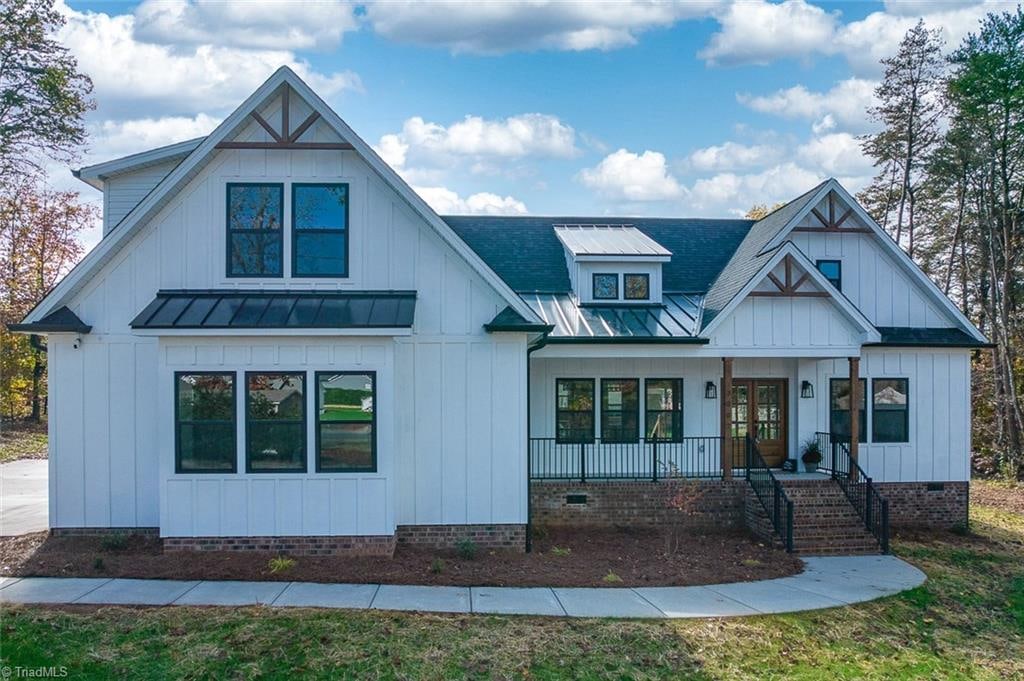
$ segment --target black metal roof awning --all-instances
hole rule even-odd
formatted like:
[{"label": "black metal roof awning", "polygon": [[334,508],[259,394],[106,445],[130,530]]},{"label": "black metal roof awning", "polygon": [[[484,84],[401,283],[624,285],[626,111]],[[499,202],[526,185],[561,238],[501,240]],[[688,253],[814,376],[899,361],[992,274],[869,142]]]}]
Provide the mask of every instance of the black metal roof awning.
[{"label": "black metal roof awning", "polygon": [[881,336],[881,342],[868,344],[872,346],[905,347],[938,347],[977,348],[994,347],[989,343],[982,342],[958,328],[889,327],[877,326]]},{"label": "black metal roof awning", "polygon": [[314,292],[237,290],[168,290],[158,292],[157,297],[130,323],[133,329],[314,329],[409,328],[414,322],[416,291],[318,291]]},{"label": "black metal roof awning", "polygon": [[65,306],[61,306],[38,321],[31,323],[8,324],[8,328],[11,332],[41,334],[68,332],[85,334],[90,332],[92,327],[84,323],[75,313]]}]

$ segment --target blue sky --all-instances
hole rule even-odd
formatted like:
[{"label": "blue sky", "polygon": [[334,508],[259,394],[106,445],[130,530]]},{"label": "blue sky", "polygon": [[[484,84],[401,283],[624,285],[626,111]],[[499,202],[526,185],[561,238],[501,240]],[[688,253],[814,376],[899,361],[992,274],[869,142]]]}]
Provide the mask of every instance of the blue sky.
[{"label": "blue sky", "polygon": [[[873,129],[866,112],[881,72],[877,60],[892,53],[906,29],[922,17],[955,46],[986,11],[1011,8],[1013,3],[953,1],[811,3],[804,0],[580,3],[560,2],[443,3],[427,6],[404,2],[354,3],[338,0],[299,4],[160,0],[140,3],[71,2],[62,8],[69,22],[60,35],[95,82],[96,111],[89,115],[93,139],[85,163],[104,160],[207,133],[278,66],[289,63],[440,212],[726,216],[740,214],[752,205],[789,199],[826,176],[836,176],[854,192],[870,179],[872,167],[860,152],[857,137]],[[65,169],[51,169],[56,186],[73,186]]]}]

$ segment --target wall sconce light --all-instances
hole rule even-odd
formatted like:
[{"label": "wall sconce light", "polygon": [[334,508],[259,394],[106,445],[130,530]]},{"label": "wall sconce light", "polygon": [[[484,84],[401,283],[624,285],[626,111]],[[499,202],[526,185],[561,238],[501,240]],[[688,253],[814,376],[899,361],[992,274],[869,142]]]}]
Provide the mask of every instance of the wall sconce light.
[{"label": "wall sconce light", "polygon": [[801,384],[801,392],[800,394],[801,398],[814,398],[814,389],[813,385],[810,381],[804,380]]},{"label": "wall sconce light", "polygon": [[717,387],[714,381],[707,381],[705,388],[705,399],[717,399]]}]

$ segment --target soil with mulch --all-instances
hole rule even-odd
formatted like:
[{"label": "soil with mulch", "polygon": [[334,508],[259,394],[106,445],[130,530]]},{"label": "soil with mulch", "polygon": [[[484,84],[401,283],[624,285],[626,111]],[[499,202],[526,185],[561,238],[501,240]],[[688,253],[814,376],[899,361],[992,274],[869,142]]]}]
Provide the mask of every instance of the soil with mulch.
[{"label": "soil with mulch", "polygon": [[46,459],[48,454],[47,443],[47,424],[45,420],[38,423],[26,419],[0,420],[0,463],[23,459]]},{"label": "soil with mulch", "polygon": [[1008,483],[992,481],[986,481],[974,480],[971,485],[970,494],[972,503],[996,508],[1017,513],[1024,514],[1024,483]]},{"label": "soil with mulch", "polygon": [[679,536],[673,550],[668,552],[665,533],[654,530],[616,530],[552,530],[534,541],[532,553],[479,550],[471,560],[455,551],[398,546],[393,557],[293,556],[295,563],[283,571],[271,572],[270,563],[277,553],[212,551],[206,552],[163,552],[158,538],[133,536],[121,542],[99,537],[49,537],[46,532],[0,539],[0,576],[122,577],[227,580],[280,580],[291,581],[482,586],[683,586],[768,579],[797,574],[803,565],[796,557],[761,543],[742,533]]}]

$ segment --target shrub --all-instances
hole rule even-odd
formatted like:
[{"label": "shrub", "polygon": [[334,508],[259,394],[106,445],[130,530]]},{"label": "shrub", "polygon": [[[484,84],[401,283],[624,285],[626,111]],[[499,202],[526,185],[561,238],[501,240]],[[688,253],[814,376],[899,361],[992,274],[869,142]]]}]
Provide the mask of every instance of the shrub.
[{"label": "shrub", "polygon": [[286,571],[295,566],[296,562],[295,560],[286,556],[278,556],[271,559],[268,564],[270,572],[275,574]]},{"label": "shrub", "polygon": [[440,574],[444,572],[446,566],[444,560],[440,558],[434,558],[430,566],[430,572],[434,574]]},{"label": "shrub", "polygon": [[101,546],[104,551],[121,551],[127,548],[129,539],[128,535],[124,533],[117,533],[104,536],[101,541]]},{"label": "shrub", "polygon": [[95,558],[93,566],[95,571],[101,571],[105,570],[105,565],[103,559],[99,557]]},{"label": "shrub", "polygon": [[607,583],[618,583],[622,582],[622,578],[612,571],[610,571],[601,579]]},{"label": "shrub", "polygon": [[457,555],[464,560],[473,560],[476,558],[478,551],[478,546],[470,538],[466,538],[459,541],[456,546]]},{"label": "shrub", "polygon": [[553,555],[562,557],[567,556],[571,554],[571,548],[552,547],[550,551]]}]

